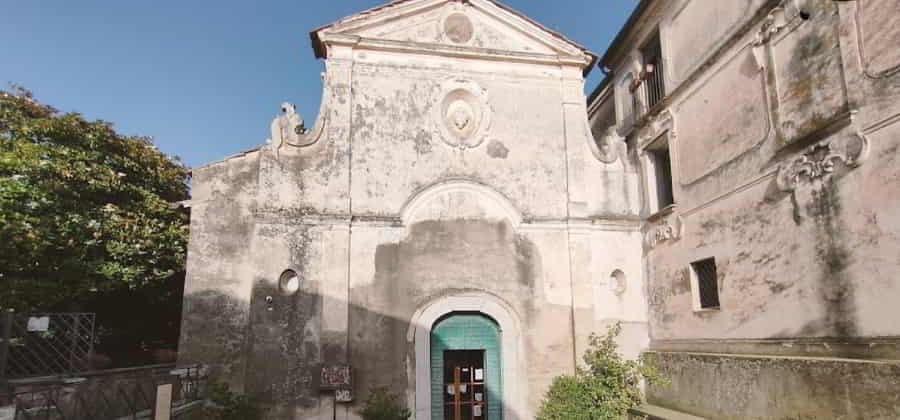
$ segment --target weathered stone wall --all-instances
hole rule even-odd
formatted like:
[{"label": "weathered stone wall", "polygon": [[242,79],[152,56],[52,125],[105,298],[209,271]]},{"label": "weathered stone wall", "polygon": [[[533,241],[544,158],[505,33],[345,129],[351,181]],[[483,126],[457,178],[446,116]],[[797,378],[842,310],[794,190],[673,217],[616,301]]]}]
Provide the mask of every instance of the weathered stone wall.
[{"label": "weathered stone wall", "polygon": [[[531,418],[553,377],[572,372],[591,335],[618,320],[627,322],[622,341],[630,355],[637,355],[648,342],[638,217],[640,198],[637,167],[621,145],[597,143],[591,134],[583,91],[583,71],[591,57],[568,41],[491,2],[409,2],[352,17],[317,32],[327,56],[322,110],[311,131],[269,143],[253,153],[195,170],[191,247],[182,344],[183,360],[211,362],[222,376],[270,404],[272,418],[351,418],[371,387],[384,385],[401,394],[420,419],[424,414],[417,370],[422,343],[418,331],[432,328],[415,322],[438,301],[448,311],[493,306],[506,323],[504,359],[504,418]],[[355,405],[335,404],[333,394],[318,391],[317,376],[321,365],[346,364],[353,366]],[[278,286],[282,271],[292,269],[302,278],[300,290],[288,294]]]},{"label": "weathered stone wall", "polygon": [[894,390],[900,383],[900,364],[893,362],[829,358],[818,359],[802,357],[748,356],[737,357],[715,354],[648,352],[648,359],[658,366],[662,373],[672,378],[672,383],[664,387],[651,387],[649,402],[709,418],[722,419],[848,419],[852,418],[881,419],[895,419],[900,408],[900,397]]},{"label": "weathered stone wall", "polygon": [[254,228],[253,214],[259,173],[259,153],[254,151],[192,171],[191,239],[188,247],[187,276],[184,293],[183,314],[179,352],[179,363],[209,363],[213,370],[212,374],[225,378],[238,390],[243,389],[246,364],[245,342],[252,286],[251,251],[244,245],[251,241]]},{"label": "weathered stone wall", "polygon": [[[648,287],[651,348],[662,352],[665,368],[675,382],[673,389],[651,389],[651,401],[712,418],[853,417],[894,418],[900,410],[895,401],[868,407],[862,402],[886,396],[880,391],[895,386],[896,368],[850,360],[829,361],[813,357],[897,359],[900,330],[894,320],[900,287],[893,277],[900,269],[900,226],[895,215],[900,213],[900,171],[896,153],[900,140],[900,83],[898,53],[885,50],[889,42],[896,43],[899,14],[893,1],[717,2],[712,9],[706,1],[692,0],[681,2],[656,2],[629,32],[630,49],[640,47],[642,40],[658,26],[662,40],[668,98],[641,119],[628,141],[631,149],[646,164],[645,148],[661,137],[669,142],[674,182],[675,209],[654,215],[645,207],[644,250]],[[689,264],[708,257],[716,258],[721,309],[696,311]],[[635,68],[636,52],[620,46],[616,77]],[[722,353],[713,364],[693,364],[694,356],[679,352]],[[843,385],[850,377],[873,381],[870,388]],[[800,357],[808,359],[745,359],[747,354]],[[768,397],[745,405],[741,399],[751,391]],[[698,44],[696,31],[711,32],[716,35]],[[655,187],[645,179],[645,197]]]},{"label": "weathered stone wall", "polygon": [[[851,59],[857,47],[850,35],[839,39],[837,33],[852,34],[855,24],[854,4],[844,6],[840,14],[834,1],[807,2],[808,19],[787,15],[785,24],[762,45],[753,46],[754,30],[739,41],[689,87],[676,86],[671,108],[675,128],[670,132],[675,177],[677,210],[662,223],[681,223],[681,236],[647,248],[648,268],[651,272],[651,313],[655,339],[829,337],[891,336],[900,332],[882,321],[891,311],[887,301],[899,292],[890,282],[875,284],[898,268],[897,261],[880,257],[886,250],[900,247],[890,214],[896,213],[897,169],[892,166],[898,128],[891,117],[873,121],[872,114],[885,114],[884,106],[861,97],[850,113],[849,91],[874,91],[873,83],[885,83],[862,77],[853,82]],[[710,256],[717,257],[722,311],[703,313],[692,312],[689,278],[685,271],[689,262]],[[787,128],[806,119],[820,121],[802,134],[788,135]],[[808,60],[793,72],[780,56]],[[763,48],[763,66],[757,67],[751,49]],[[727,119],[734,110],[742,110],[738,120]],[[704,119],[723,126],[710,131]],[[829,99],[840,103],[823,112]],[[755,95],[742,95],[740,90],[763,91]],[[743,121],[757,115],[762,124]],[[794,100],[815,105],[784,105]],[[822,156],[826,143],[831,154]],[[721,98],[722,104],[704,98]],[[895,115],[900,106],[891,104]]]}]

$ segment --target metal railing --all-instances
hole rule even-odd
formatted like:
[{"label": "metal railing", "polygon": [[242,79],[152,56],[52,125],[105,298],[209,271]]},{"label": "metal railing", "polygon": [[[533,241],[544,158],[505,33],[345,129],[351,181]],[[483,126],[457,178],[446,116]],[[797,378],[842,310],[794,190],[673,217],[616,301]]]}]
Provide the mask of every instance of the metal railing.
[{"label": "metal railing", "polygon": [[199,365],[177,368],[173,365],[158,365],[144,367],[94,372],[90,372],[75,378],[47,378],[36,380],[14,380],[9,383],[13,389],[11,399],[15,407],[14,420],[97,420],[153,418],[160,403],[157,399],[161,387],[171,388],[171,399],[161,402],[170,412],[174,409],[200,399],[202,394],[202,386],[205,381],[205,369]]},{"label": "metal railing", "polygon": [[[647,110],[651,109],[665,97],[665,90],[663,78],[662,68],[660,64],[655,62],[645,65],[646,70],[644,88],[647,106]],[[655,60],[659,61],[658,56]]]}]

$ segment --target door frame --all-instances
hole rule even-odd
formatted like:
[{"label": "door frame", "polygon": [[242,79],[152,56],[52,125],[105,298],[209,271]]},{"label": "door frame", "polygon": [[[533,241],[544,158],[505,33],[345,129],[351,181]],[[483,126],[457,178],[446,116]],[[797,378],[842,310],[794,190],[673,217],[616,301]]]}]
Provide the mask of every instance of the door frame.
[{"label": "door frame", "polygon": [[514,420],[532,418],[526,406],[524,397],[527,393],[527,383],[522,373],[526,372],[523,365],[524,358],[520,349],[524,349],[519,320],[514,311],[501,299],[491,294],[483,292],[466,292],[458,294],[440,297],[421,306],[412,316],[407,336],[408,343],[414,344],[415,352],[412,364],[415,368],[407,367],[408,383],[412,386],[407,390],[409,407],[415,407],[415,420],[431,420],[431,384],[430,347],[431,331],[436,322],[447,315],[456,312],[479,313],[492,319],[498,324],[501,336],[502,388],[503,420]]}]

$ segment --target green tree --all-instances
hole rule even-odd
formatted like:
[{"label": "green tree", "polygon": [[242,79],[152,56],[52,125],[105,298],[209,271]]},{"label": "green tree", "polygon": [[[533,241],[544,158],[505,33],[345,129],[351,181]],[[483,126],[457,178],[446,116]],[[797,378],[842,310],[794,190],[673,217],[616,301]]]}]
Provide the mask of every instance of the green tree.
[{"label": "green tree", "polygon": [[49,106],[36,101],[28,91],[15,87],[9,91],[0,91],[0,286],[0,307],[18,310],[64,310],[92,295],[157,285],[183,271],[188,233],[188,213],[176,204],[188,198],[188,169],[182,163],[155,149],[150,138],[117,134],[109,122],[86,120],[78,113],[61,113]]},{"label": "green tree", "polygon": [[537,418],[541,420],[563,420],[574,419],[597,420],[615,420],[623,418],[629,409],[638,406],[642,401],[642,394],[640,384],[642,378],[650,384],[661,385],[667,383],[655,369],[643,360],[626,360],[619,353],[615,339],[621,332],[621,323],[617,323],[609,328],[605,336],[592,335],[590,339],[590,347],[584,356],[585,367],[579,367],[574,375],[564,375],[556,378],[545,396]]}]

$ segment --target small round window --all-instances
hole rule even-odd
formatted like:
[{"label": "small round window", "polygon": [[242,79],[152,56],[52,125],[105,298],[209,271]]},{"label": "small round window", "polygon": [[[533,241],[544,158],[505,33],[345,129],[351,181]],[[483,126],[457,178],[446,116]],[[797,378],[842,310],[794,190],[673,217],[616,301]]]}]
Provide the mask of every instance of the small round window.
[{"label": "small round window", "polygon": [[296,293],[300,287],[300,283],[301,279],[295,271],[291,270],[287,270],[282,273],[279,282],[279,289],[283,294],[288,295]]}]

